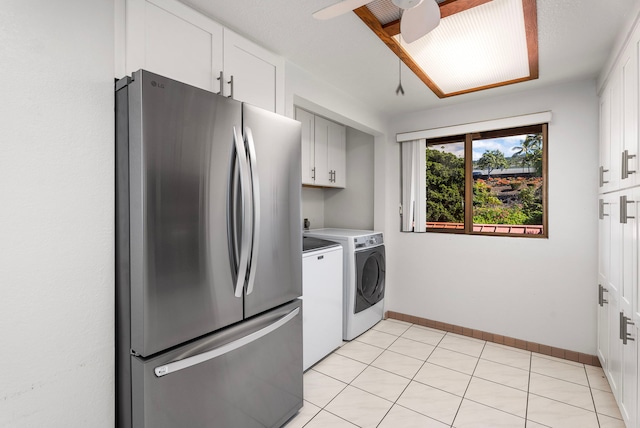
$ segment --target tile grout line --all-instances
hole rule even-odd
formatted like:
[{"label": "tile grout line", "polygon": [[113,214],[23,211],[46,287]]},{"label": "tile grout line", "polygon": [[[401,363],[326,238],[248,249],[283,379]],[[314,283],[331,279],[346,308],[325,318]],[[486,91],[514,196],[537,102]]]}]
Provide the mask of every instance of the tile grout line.
[{"label": "tile grout line", "polygon": [[480,358],[486,346],[487,341],[485,341],[480,354],[477,359],[476,364],[474,367],[474,369],[471,374],[469,381],[462,396],[462,399],[454,416],[451,426],[453,427],[453,423],[454,423],[458,415],[460,409],[465,399],[465,397],[468,391],[471,381],[473,380],[474,374],[480,361]]},{"label": "tile grout line", "polygon": [[[395,404],[401,407],[405,408],[407,408],[397,403],[400,398],[404,393],[414,379],[417,374],[422,368],[426,364],[427,360],[435,350],[436,349],[438,345],[431,345],[429,345],[434,347],[434,348],[422,363],[416,372],[409,381],[402,391],[394,401],[392,405],[388,411],[386,412],[384,416],[376,426],[377,427],[382,423],[389,413]],[[427,415],[425,415],[421,413],[411,409],[407,409],[434,420],[439,421]],[[438,342],[438,344],[439,344],[446,335],[447,334],[443,334],[443,335]],[[409,328],[403,332],[403,334],[412,326],[416,324],[411,324]],[[401,337],[403,336],[398,336],[398,340]],[[391,346],[394,342],[395,344],[395,341],[390,345],[388,346]],[[424,342],[420,342],[416,341],[416,342],[420,343]],[[378,367],[372,366],[376,368]],[[392,352],[394,351],[389,351]]]},{"label": "tile grout line", "polygon": [[[392,404],[387,411],[386,411],[384,415],[376,425],[376,427],[380,427],[379,426],[384,420],[390,412],[391,410],[397,402],[397,401],[404,392],[408,386],[411,382],[411,380],[410,380],[403,390],[398,396],[392,403]],[[398,337],[384,350],[386,351],[400,338],[402,334],[407,331],[411,326],[410,326],[400,335],[396,336]],[[377,367],[371,365],[379,356],[371,362],[368,366],[368,367],[372,367],[376,368],[380,370],[384,370]],[[391,373],[385,370],[383,371],[390,373]],[[389,351],[392,352],[394,351]],[[399,354],[402,355],[404,354]],[[376,394],[371,394],[374,395]]]},{"label": "tile grout line", "polygon": [[[303,428],[309,423],[323,410],[324,410],[333,415],[355,426],[356,426],[354,423],[343,418],[338,415],[336,415],[328,410],[325,410],[328,405],[333,401],[349,386],[377,397],[387,401],[391,401],[386,399],[375,394],[373,394],[358,387],[351,384],[356,379],[369,367],[373,367],[380,370],[384,371],[388,373],[397,375],[406,379],[408,379],[403,376],[401,376],[383,369],[377,368],[379,367],[372,366],[372,363],[380,356],[378,356],[370,363],[366,364],[366,367],[348,383],[342,381],[342,380],[335,378],[334,377],[321,372],[317,372],[336,380],[337,380],[341,382],[346,383],[345,387],[338,392],[325,406],[321,408],[320,412],[317,414],[303,426]],[[391,335],[396,336],[396,339],[392,342],[385,348],[384,348],[366,343],[367,342],[358,341],[359,343],[363,343],[367,345],[373,346],[379,349],[383,349],[383,352],[388,351],[389,347],[393,345],[401,336],[402,335],[397,335],[389,333],[384,332],[379,330],[375,330],[375,331],[380,332]],[[394,402],[393,400],[391,407],[389,409],[378,423],[376,426],[379,426],[380,424],[389,413],[393,405],[397,403],[397,398]],[[363,362],[350,357],[339,354],[338,354],[345,358],[364,364],[366,363],[361,363]],[[410,379],[409,383],[398,397],[399,398],[406,389],[410,383],[412,379]],[[395,351],[389,351],[400,355],[406,356],[406,355],[394,352]],[[352,339],[356,341],[357,338]]]},{"label": "tile grout line", "polygon": [[529,358],[529,369],[528,374],[527,393],[527,397],[525,409],[525,428],[527,427],[529,419],[528,418],[528,410],[530,393],[531,377],[531,373],[533,357],[533,353],[530,353]]},{"label": "tile grout line", "polygon": [[594,411],[596,416],[596,420],[598,424],[598,427],[601,427],[600,419],[598,413],[596,405],[595,400],[591,386],[588,373],[587,372],[586,367],[583,366],[583,367],[589,388],[589,392],[592,400]]}]

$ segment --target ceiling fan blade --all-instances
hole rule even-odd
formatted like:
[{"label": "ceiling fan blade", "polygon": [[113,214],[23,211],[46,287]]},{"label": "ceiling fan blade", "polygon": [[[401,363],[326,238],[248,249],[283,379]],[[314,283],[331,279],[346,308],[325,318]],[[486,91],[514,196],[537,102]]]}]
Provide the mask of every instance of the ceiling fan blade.
[{"label": "ceiling fan blade", "polygon": [[435,0],[425,0],[417,6],[413,8],[404,10],[401,20],[400,30],[402,38],[405,42],[410,43],[422,37],[437,27],[440,21],[440,8]]},{"label": "ceiling fan blade", "polygon": [[313,13],[312,16],[317,19],[325,20],[326,19],[330,19],[351,11],[371,2],[373,0],[344,0],[324,8]]}]

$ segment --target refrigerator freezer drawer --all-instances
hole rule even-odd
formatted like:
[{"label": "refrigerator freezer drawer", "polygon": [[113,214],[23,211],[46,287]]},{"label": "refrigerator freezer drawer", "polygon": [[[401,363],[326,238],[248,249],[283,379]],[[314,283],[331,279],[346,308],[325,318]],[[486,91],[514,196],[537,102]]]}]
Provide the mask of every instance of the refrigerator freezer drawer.
[{"label": "refrigerator freezer drawer", "polygon": [[279,427],[302,407],[302,325],[301,302],[297,300],[288,304],[190,344],[146,360],[132,356],[132,412],[133,426],[137,428],[209,427],[228,428]]}]

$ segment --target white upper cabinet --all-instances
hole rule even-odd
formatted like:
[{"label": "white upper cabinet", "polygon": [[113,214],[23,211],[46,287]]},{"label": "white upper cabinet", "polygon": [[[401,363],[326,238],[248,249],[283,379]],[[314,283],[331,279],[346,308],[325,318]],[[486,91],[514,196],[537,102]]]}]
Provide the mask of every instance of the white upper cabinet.
[{"label": "white upper cabinet", "polygon": [[[241,100],[273,112],[283,112],[283,105],[278,105],[283,98],[276,95],[284,86],[283,72],[284,64],[282,58],[241,37],[232,31],[224,29],[224,66],[228,90],[224,89],[225,95],[232,95],[232,98]],[[233,78],[233,84],[229,83]]]},{"label": "white upper cabinet", "polygon": [[331,186],[342,188],[346,187],[346,127],[334,122],[329,122],[328,133],[329,133],[328,146],[328,164]]},{"label": "white upper cabinet", "polygon": [[125,54],[124,73],[130,74],[140,68],[195,86],[264,108],[282,114],[284,110],[284,59],[232,32],[204,15],[175,0],[117,0],[125,3],[124,16],[117,18],[125,21],[118,28],[126,34],[124,46]]},{"label": "white upper cabinet", "polygon": [[223,27],[179,2],[171,0],[126,0],[126,75],[140,69],[144,69],[204,89],[215,92],[220,91],[220,84],[216,78],[223,69]]},{"label": "white upper cabinet", "polygon": [[638,81],[640,76],[638,73],[638,40],[636,39],[630,43],[621,58],[620,69],[622,84],[622,112],[621,116],[622,122],[622,133],[621,146],[618,153],[615,153],[614,160],[618,160],[620,164],[620,188],[626,188],[640,184],[640,174],[636,172],[638,168],[638,154],[639,150],[638,131]]},{"label": "white upper cabinet", "polygon": [[346,187],[346,126],[344,126],[296,107],[296,119],[302,123],[302,183],[306,185],[325,187],[342,188]]},{"label": "white upper cabinet", "polygon": [[315,184],[315,162],[314,143],[315,117],[313,114],[301,109],[296,108],[295,117],[302,125],[302,184],[313,185]]},{"label": "white upper cabinet", "polygon": [[639,104],[638,93],[640,75],[638,71],[638,37],[635,37],[627,46],[610,75],[609,81],[601,93],[600,108],[600,192],[607,192],[632,187],[640,184],[640,173],[636,173],[640,165],[638,157],[640,146],[638,127]]},{"label": "white upper cabinet", "polygon": [[599,193],[605,192],[610,189],[611,169],[611,90],[607,87],[602,92],[599,103],[600,132],[599,141]]},{"label": "white upper cabinet", "polygon": [[315,116],[315,123],[314,144],[315,160],[315,184],[320,186],[345,188],[346,184],[346,127],[318,116]]},{"label": "white upper cabinet", "polygon": [[608,161],[606,165],[603,165],[604,169],[603,175],[604,189],[609,190],[619,189],[620,183],[620,156],[622,144],[622,139],[624,134],[622,126],[623,122],[623,83],[621,70],[617,70],[613,77],[610,85],[609,134]]}]

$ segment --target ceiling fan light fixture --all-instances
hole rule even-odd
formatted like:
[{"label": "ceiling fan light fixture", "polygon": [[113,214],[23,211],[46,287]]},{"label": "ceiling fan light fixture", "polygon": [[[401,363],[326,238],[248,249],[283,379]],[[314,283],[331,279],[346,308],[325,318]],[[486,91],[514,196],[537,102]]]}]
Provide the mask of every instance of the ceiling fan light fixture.
[{"label": "ceiling fan light fixture", "polygon": [[392,3],[398,7],[402,9],[409,9],[417,6],[421,3],[427,0],[392,0]]},{"label": "ceiling fan light fixture", "polygon": [[407,43],[411,43],[423,37],[427,34],[435,29],[439,25],[441,16],[439,7],[435,0],[424,0],[417,6],[409,10],[405,11],[400,24],[402,39]]}]

